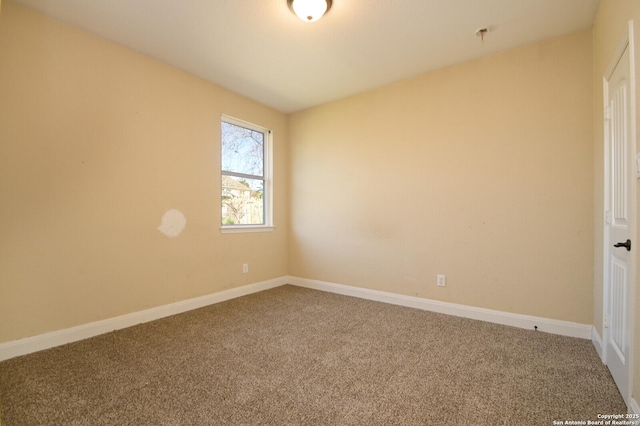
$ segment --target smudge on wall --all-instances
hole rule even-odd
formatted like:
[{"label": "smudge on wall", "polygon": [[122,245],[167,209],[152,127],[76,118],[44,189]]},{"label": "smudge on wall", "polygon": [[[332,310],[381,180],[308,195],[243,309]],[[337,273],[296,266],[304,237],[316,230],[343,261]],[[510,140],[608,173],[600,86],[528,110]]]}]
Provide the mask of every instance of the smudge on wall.
[{"label": "smudge on wall", "polygon": [[175,209],[171,209],[166,211],[162,217],[160,227],[159,225],[158,230],[167,236],[171,238],[179,236],[184,229],[186,225],[186,218],[183,213],[179,210]]}]

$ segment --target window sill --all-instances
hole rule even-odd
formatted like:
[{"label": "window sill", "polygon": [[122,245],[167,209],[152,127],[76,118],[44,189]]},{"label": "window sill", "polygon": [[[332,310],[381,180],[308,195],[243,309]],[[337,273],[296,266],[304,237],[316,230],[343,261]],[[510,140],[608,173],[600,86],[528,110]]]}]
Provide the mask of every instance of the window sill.
[{"label": "window sill", "polygon": [[244,233],[267,232],[271,232],[276,228],[273,226],[251,225],[242,226],[242,225],[237,226],[233,226],[229,225],[230,226],[225,226],[220,228],[221,233]]}]

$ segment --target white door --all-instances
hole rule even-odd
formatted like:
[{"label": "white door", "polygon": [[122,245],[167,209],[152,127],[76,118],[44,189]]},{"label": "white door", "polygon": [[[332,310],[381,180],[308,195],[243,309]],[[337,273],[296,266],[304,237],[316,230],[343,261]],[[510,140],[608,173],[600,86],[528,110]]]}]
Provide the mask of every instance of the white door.
[{"label": "white door", "polygon": [[625,401],[629,399],[629,312],[628,305],[630,280],[633,276],[634,266],[632,255],[637,248],[638,241],[631,241],[635,217],[635,180],[633,162],[635,156],[632,131],[630,70],[629,47],[626,47],[606,84],[607,107],[605,113],[608,142],[608,209],[607,213],[608,231],[605,240],[607,257],[606,298],[605,325],[606,363]]}]

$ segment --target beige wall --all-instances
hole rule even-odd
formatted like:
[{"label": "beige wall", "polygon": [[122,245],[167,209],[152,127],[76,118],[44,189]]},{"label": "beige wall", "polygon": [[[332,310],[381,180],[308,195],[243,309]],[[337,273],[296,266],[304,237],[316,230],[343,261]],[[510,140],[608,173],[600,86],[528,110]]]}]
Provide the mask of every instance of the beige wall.
[{"label": "beige wall", "polygon": [[[635,33],[636,80],[640,83],[640,68],[638,68],[638,46],[640,46],[640,3],[634,0],[601,0],[597,16],[594,25],[594,91],[595,95],[594,110],[594,122],[595,126],[594,139],[594,177],[595,187],[594,196],[595,236],[595,246],[594,257],[595,261],[594,310],[594,325],[602,337],[603,297],[603,225],[604,198],[603,179],[604,150],[603,109],[603,95],[602,90],[603,76],[617,54],[620,46],[627,38],[629,21],[634,19]],[[640,401],[640,326],[636,326],[633,339],[634,343],[633,350],[634,360],[632,364],[633,377],[632,396],[636,401]],[[638,289],[639,273],[634,284],[635,294],[635,318],[631,318],[633,324],[638,324],[638,308],[640,308],[640,293]],[[636,93],[636,122],[640,124],[640,96]],[[637,255],[637,265],[640,265],[640,251],[636,251]],[[640,206],[640,193],[637,205]],[[631,240],[637,241],[637,236]],[[640,131],[639,125],[636,131]]]},{"label": "beige wall", "polygon": [[[149,58],[7,1],[3,3],[0,31],[0,343],[141,310],[287,274],[287,116]],[[219,119],[225,113],[274,129],[275,231],[267,234],[220,234]],[[182,235],[170,239],[158,231],[162,215],[171,208],[182,210],[188,222]],[[250,274],[242,274],[242,263],[250,263]]]},{"label": "beige wall", "polygon": [[[0,0],[0,24],[1,26],[2,10],[2,0]],[[0,402],[0,426],[2,422],[1,417],[2,410],[1,401]]]},{"label": "beige wall", "polygon": [[[444,69],[290,116],[291,218],[289,271],[290,275],[499,310],[590,324],[593,320],[593,117],[592,32],[588,30]],[[446,274],[447,287],[436,287],[436,274]]]}]

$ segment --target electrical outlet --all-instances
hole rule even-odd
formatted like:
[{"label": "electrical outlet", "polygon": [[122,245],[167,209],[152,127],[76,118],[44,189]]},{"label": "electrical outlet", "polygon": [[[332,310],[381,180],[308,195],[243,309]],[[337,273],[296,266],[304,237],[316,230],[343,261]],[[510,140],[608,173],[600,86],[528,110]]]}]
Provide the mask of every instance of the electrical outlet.
[{"label": "electrical outlet", "polygon": [[244,274],[248,273],[249,271],[249,265],[246,263],[242,265],[242,269]]},{"label": "electrical outlet", "polygon": [[445,275],[437,275],[437,286],[444,287],[445,287],[446,283],[445,282]]}]

